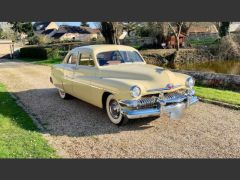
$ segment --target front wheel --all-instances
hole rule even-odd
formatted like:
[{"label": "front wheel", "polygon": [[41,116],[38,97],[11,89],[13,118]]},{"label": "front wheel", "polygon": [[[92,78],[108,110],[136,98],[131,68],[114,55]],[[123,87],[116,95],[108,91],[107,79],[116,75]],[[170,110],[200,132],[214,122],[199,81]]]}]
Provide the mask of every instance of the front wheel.
[{"label": "front wheel", "polygon": [[62,99],[67,99],[71,96],[62,90],[58,89],[59,95]]},{"label": "front wheel", "polygon": [[126,124],[128,120],[127,118],[122,115],[121,111],[121,107],[117,100],[115,99],[113,95],[109,95],[107,98],[106,103],[106,108],[107,114],[111,122],[117,125],[119,125]]}]

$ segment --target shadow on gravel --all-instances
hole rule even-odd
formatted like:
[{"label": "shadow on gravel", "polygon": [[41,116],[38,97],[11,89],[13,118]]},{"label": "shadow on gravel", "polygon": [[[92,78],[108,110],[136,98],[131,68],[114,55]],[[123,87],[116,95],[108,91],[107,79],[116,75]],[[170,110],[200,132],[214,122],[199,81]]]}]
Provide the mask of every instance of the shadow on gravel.
[{"label": "shadow on gravel", "polygon": [[149,118],[141,119],[129,120],[128,124],[119,127],[111,123],[106,114],[104,110],[82,101],[75,98],[74,97],[68,100],[64,100],[60,98],[58,94],[57,89],[53,88],[47,89],[34,89],[26,91],[17,92],[13,93],[21,102],[28,110],[39,122],[49,134],[59,136],[70,136],[75,137],[88,136],[110,134],[115,133],[119,133],[122,131],[127,131],[144,130],[153,127],[149,123],[157,118]]}]

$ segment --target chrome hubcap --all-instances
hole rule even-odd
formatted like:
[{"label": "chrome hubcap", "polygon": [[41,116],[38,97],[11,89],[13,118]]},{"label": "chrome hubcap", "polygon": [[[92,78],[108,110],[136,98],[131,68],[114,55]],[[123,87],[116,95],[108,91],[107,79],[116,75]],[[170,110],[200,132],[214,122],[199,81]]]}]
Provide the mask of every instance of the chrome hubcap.
[{"label": "chrome hubcap", "polygon": [[59,93],[61,97],[64,97],[65,96],[65,92],[64,92],[61,90],[59,90]]},{"label": "chrome hubcap", "polygon": [[111,115],[114,119],[118,119],[121,113],[120,112],[120,107],[119,103],[115,100],[111,100],[109,104],[109,110]]}]

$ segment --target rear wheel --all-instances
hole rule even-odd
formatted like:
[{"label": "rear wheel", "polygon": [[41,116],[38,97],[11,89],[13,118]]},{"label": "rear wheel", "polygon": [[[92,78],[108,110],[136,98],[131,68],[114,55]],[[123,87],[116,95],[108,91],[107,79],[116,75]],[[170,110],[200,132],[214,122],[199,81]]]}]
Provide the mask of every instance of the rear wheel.
[{"label": "rear wheel", "polygon": [[127,123],[128,121],[128,119],[126,117],[125,118],[121,112],[121,107],[117,100],[115,99],[113,95],[109,95],[107,98],[106,103],[106,108],[107,114],[111,122],[117,125],[122,125]]},{"label": "rear wheel", "polygon": [[71,96],[65,92],[64,91],[59,89],[58,92],[59,90],[59,94],[62,99],[67,99]]}]

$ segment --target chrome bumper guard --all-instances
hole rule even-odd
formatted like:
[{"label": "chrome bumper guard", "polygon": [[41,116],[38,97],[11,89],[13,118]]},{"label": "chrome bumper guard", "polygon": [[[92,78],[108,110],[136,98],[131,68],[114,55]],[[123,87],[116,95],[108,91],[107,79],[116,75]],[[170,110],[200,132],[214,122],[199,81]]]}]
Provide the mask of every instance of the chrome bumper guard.
[{"label": "chrome bumper guard", "polygon": [[198,98],[195,96],[191,96],[187,95],[189,96],[185,96],[185,99],[181,99],[181,103],[180,101],[177,101],[176,103],[168,105],[166,105],[167,103],[166,101],[157,99],[156,101],[157,105],[158,106],[153,108],[133,109],[129,109],[129,107],[132,108],[137,106],[136,102],[127,100],[119,102],[122,107],[121,111],[127,118],[132,119],[143,118],[155,116],[159,116],[164,113],[166,113],[171,117],[169,118],[174,119],[180,117],[182,114],[184,109],[185,109],[189,106],[198,102]]}]

